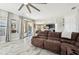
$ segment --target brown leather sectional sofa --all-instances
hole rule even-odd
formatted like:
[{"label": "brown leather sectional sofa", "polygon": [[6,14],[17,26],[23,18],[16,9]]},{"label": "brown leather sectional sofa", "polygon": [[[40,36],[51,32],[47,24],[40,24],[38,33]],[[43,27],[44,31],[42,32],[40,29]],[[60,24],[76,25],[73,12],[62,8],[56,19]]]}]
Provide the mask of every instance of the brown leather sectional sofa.
[{"label": "brown leather sectional sofa", "polygon": [[45,31],[41,31],[43,32],[39,32],[38,35],[33,37],[31,42],[34,46],[39,47],[45,49],[46,49],[55,53],[63,55],[77,54],[79,54],[79,33],[73,32],[72,31],[71,38],[71,39],[66,38],[62,37],[61,36],[62,33],[60,32],[55,32]]},{"label": "brown leather sectional sofa", "polygon": [[66,38],[62,38],[61,41],[61,54],[64,55],[79,55],[79,33],[73,32],[72,31],[71,38],[71,39]]}]

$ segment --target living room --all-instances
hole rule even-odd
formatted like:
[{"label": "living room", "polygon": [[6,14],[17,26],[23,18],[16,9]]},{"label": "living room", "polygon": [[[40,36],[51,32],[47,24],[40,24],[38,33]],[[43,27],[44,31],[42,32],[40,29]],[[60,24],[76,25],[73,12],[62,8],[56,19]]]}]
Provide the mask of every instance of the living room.
[{"label": "living room", "polygon": [[[51,8],[51,9],[49,8],[46,9],[50,10],[49,13],[47,10],[47,14],[43,15],[46,16],[48,15],[49,17],[48,17],[44,20],[40,19],[42,20],[36,20],[37,30],[36,28],[37,32],[36,31],[37,35],[32,37],[32,44],[37,47],[41,47],[40,48],[48,50],[60,55],[75,55],[79,53],[78,50],[78,44],[79,46],[78,41],[78,36],[79,30],[78,17],[79,19],[78,14],[78,8],[77,10],[75,6],[79,6],[77,5],[73,5],[72,3],[72,5],[68,3],[69,4],[50,4]],[[52,9],[52,14],[53,13],[50,17],[49,15],[50,12],[51,12]],[[42,17],[41,17],[41,18],[45,19]],[[75,7],[70,7],[73,6]],[[50,29],[53,28],[52,30]]]},{"label": "living room", "polygon": [[3,3],[1,4],[0,5],[0,55],[79,55],[79,21],[78,23],[79,19],[79,3],[26,3],[28,4],[22,3]]}]

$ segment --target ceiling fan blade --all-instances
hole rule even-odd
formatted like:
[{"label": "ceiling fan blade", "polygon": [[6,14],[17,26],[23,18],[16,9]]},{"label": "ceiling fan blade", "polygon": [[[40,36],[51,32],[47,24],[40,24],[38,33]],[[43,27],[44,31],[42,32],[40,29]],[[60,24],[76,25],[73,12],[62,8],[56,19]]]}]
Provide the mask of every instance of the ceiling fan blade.
[{"label": "ceiling fan blade", "polygon": [[30,13],[31,13],[31,11],[28,5],[26,5],[27,8]]},{"label": "ceiling fan blade", "polygon": [[24,4],[23,4],[19,7],[18,11],[19,11],[23,8]]},{"label": "ceiling fan blade", "polygon": [[40,10],[31,4],[29,2],[28,5],[40,12]]}]

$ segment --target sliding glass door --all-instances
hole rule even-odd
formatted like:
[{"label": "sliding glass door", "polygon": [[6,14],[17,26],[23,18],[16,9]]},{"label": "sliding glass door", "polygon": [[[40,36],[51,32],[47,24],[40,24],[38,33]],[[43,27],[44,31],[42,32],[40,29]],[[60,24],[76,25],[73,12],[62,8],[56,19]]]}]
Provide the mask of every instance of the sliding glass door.
[{"label": "sliding glass door", "polygon": [[6,38],[7,26],[7,22],[8,12],[5,11],[0,9],[0,43],[5,43],[6,42]]},{"label": "sliding glass door", "polygon": [[7,20],[5,19],[0,19],[0,43],[2,43],[6,41],[6,34],[7,24]]}]

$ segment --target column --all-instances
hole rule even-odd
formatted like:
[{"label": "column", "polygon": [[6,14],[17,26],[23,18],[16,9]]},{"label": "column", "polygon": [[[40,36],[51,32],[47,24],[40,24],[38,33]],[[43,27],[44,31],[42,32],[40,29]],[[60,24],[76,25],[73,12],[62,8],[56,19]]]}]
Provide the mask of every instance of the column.
[{"label": "column", "polygon": [[19,17],[21,18],[21,22],[20,26],[21,24],[20,33],[20,39],[23,39],[24,37],[24,22],[23,17]]},{"label": "column", "polygon": [[6,42],[9,42],[11,38],[11,22],[10,17],[10,13],[8,12],[7,24],[6,36]]},{"label": "column", "polygon": [[[28,21],[25,21],[25,32],[28,33]],[[28,36],[28,34],[25,35]]]},{"label": "column", "polygon": [[33,21],[33,36],[35,36],[35,32],[36,26],[35,21]]}]

